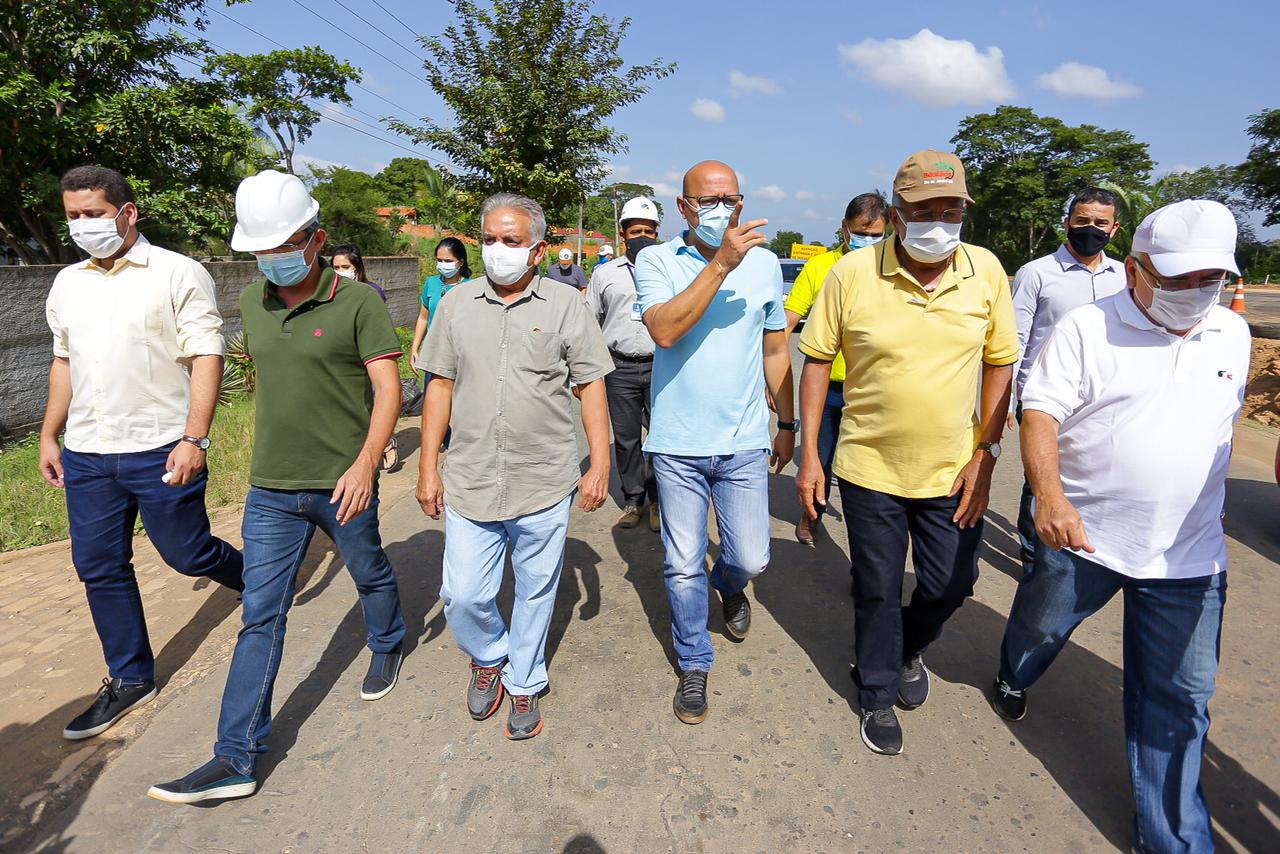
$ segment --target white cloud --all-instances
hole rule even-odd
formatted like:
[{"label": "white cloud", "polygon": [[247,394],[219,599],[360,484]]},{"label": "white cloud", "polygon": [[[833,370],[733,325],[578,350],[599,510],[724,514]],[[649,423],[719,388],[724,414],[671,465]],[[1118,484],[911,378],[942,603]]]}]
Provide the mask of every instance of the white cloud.
[{"label": "white cloud", "polygon": [[781,187],[771,184],[759,188],[754,191],[754,194],[768,201],[777,202],[787,199],[787,194]]},{"label": "white cloud", "polygon": [[609,164],[607,168],[608,172],[608,179],[613,182],[625,181],[632,172],[632,167],[628,165],[616,164]]},{"label": "white cloud", "polygon": [[1003,51],[992,45],[982,52],[970,41],[946,39],[925,28],[909,39],[867,39],[854,45],[842,44],[837,47],[841,56],[860,70],[864,76],[883,88],[899,92],[911,98],[936,107],[983,104],[1010,98],[1014,95],[1014,88],[1003,66]]},{"label": "white cloud", "polygon": [[664,205],[668,205],[672,199],[680,195],[679,188],[672,184],[662,181],[652,181],[648,182],[642,182],[653,188],[657,200],[664,203]]},{"label": "white cloud", "polygon": [[1040,86],[1062,97],[1069,98],[1087,98],[1099,100],[1108,100],[1137,97],[1142,94],[1141,88],[1129,82],[1111,78],[1107,71],[1099,67],[1086,65],[1076,62],[1069,62],[1060,65],[1052,71],[1038,76],[1037,81]]},{"label": "white cloud", "polygon": [[803,212],[803,216],[807,219],[813,221],[821,221],[828,218],[811,208],[806,208]]},{"label": "white cloud", "polygon": [[690,105],[690,112],[697,118],[708,122],[719,123],[724,121],[726,114],[725,108],[719,102],[705,98],[697,98]]},{"label": "white cloud", "polygon": [[816,197],[812,191],[802,190],[794,193],[794,198],[798,201],[814,200]]},{"label": "white cloud", "polygon": [[312,171],[337,167],[346,168],[350,168],[348,164],[322,158],[316,157],[301,153],[295,153],[294,158],[294,162],[295,170],[301,172],[302,167]]},{"label": "white cloud", "polygon": [[758,94],[771,96],[782,95],[783,89],[776,80],[766,77],[752,76],[733,69],[729,73],[729,84],[731,92],[736,95]]},{"label": "white cloud", "polygon": [[850,123],[861,126],[864,122],[864,117],[857,111],[847,109],[842,112],[844,116]]}]

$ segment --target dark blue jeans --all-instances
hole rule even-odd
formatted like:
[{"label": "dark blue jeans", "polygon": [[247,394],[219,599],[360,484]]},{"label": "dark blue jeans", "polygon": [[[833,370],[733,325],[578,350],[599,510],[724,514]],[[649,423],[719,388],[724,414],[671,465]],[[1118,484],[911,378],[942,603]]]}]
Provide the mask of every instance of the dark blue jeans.
[{"label": "dark blue jeans", "polygon": [[[843,383],[833,381],[829,385],[822,415],[817,442],[819,457],[825,476],[825,488],[829,506],[834,481],[832,468],[839,437],[841,418],[844,403],[843,396]],[[828,511],[823,507],[823,513]]]},{"label": "dark blue jeans", "polygon": [[62,460],[74,566],[85,587],[91,613],[111,677],[133,684],[155,680],[154,661],[132,560],[132,536],[139,513],[151,541],[166,564],[187,576],[205,576],[236,591],[242,590],[242,556],[234,547],[212,535],[205,505],[207,471],[203,471],[189,484],[172,488],[161,481],[168,457],[176,442],[153,450],[122,454],[97,454],[63,450]]},{"label": "dark blue jeans", "polygon": [[242,527],[245,550],[244,588],[242,622],[222,701],[215,755],[228,757],[239,772],[251,775],[256,757],[264,752],[272,723],[271,708],[274,683],[279,669],[288,613],[294,597],[296,577],[317,526],[334,542],[354,579],[364,613],[369,649],[382,654],[398,648],[406,631],[393,569],[380,541],[376,486],[373,502],[364,513],[342,526],[334,518],[339,504],[330,504],[331,490],[286,491],[251,487],[246,501]]},{"label": "dark blue jeans", "polygon": [[1206,705],[1214,692],[1220,649],[1222,613],[1226,596],[1226,574],[1187,579],[1140,580],[1126,576],[1069,552],[1053,550],[1041,544],[1036,551],[1034,571],[1017,588],[1002,644],[1000,676],[1011,687],[1022,691],[1035,683],[1059,653],[1076,627],[1121,591],[1124,596],[1123,659],[1124,712],[1128,758],[1136,806],[1136,849],[1145,852],[1205,852],[1213,850],[1210,817],[1200,784],[1200,768],[1210,720]]}]

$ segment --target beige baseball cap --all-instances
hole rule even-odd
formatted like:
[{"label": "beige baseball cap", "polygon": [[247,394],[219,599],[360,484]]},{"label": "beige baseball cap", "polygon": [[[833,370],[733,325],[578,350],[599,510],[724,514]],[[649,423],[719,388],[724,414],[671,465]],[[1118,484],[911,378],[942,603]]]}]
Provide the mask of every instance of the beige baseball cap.
[{"label": "beige baseball cap", "polygon": [[963,163],[952,153],[928,149],[911,154],[900,167],[894,181],[893,191],[907,202],[912,204],[930,199],[942,197],[960,198],[972,203],[973,199],[967,192]]}]

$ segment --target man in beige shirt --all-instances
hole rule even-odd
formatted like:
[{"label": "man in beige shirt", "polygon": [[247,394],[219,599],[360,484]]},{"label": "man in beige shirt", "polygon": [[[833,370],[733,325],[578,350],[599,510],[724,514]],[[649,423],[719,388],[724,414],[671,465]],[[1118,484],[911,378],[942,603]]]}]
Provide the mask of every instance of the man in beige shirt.
[{"label": "man in beige shirt", "polygon": [[184,575],[206,576],[236,591],[243,590],[241,552],[211,534],[205,503],[208,434],[220,386],[223,358],[222,321],[217,309],[212,279],[198,262],[150,244],[137,230],[138,211],[130,185],[117,171],[85,165],[71,170],[61,180],[70,236],[91,259],[61,269],[47,298],[47,320],[54,337],[48,402],[40,437],[40,470],[47,483],[65,490],[75,568],[82,581],[110,674],[92,705],[65,728],[64,738],[81,739],[97,735],[156,695],[154,663],[132,560],[132,533],[139,513],[150,539],[164,560]]}]

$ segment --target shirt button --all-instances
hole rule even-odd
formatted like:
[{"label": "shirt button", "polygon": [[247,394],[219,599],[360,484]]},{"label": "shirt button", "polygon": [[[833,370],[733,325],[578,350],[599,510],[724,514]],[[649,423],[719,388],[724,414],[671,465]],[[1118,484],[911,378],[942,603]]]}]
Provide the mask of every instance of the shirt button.
[{"label": "shirt button", "polygon": [[498,410],[496,413],[497,416],[501,417],[503,414],[502,410]]},{"label": "shirt button", "polygon": [[503,376],[500,376],[497,378],[499,382],[505,381]]}]

